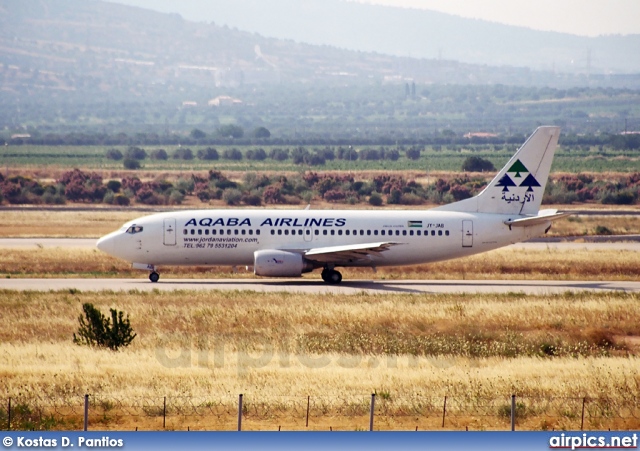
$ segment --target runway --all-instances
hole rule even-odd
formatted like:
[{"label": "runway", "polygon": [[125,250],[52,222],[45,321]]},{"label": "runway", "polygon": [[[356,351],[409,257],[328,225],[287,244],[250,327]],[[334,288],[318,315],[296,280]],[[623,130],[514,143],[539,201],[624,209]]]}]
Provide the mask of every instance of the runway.
[{"label": "runway", "polygon": [[155,290],[166,291],[210,290],[270,292],[283,292],[313,294],[340,295],[396,293],[419,294],[432,293],[521,293],[531,295],[558,294],[567,292],[588,291],[598,292],[609,291],[618,291],[640,293],[640,282],[618,281],[561,281],[513,280],[509,281],[497,280],[398,280],[394,281],[376,280],[348,280],[338,285],[328,285],[320,280],[308,279],[162,279],[157,283],[152,283],[146,278],[113,279],[0,279],[0,289],[13,290],[56,291],[60,290],[99,291],[126,291],[135,290],[149,292]]}]

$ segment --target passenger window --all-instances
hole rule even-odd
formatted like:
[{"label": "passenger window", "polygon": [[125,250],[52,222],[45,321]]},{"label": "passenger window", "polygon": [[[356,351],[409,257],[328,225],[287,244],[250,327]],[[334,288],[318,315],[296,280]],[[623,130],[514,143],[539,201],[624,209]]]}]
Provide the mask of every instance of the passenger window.
[{"label": "passenger window", "polygon": [[376,237],[379,233],[379,231],[378,230],[374,230],[374,234]]},{"label": "passenger window", "polygon": [[209,235],[209,229],[205,229],[205,235]]},{"label": "passenger window", "polygon": [[191,235],[195,235],[195,229],[191,229]]},{"label": "passenger window", "polygon": [[[398,230],[396,230],[396,236],[399,236],[400,235],[400,231]],[[406,232],[405,233],[406,235]]]},{"label": "passenger window", "polygon": [[435,236],[435,230],[432,230],[431,232],[431,236]]},{"label": "passenger window", "polygon": [[260,230],[256,230],[256,235],[260,235],[261,231],[260,233]]},{"label": "passenger window", "polygon": [[439,230],[438,232],[438,236],[442,236],[443,234],[442,230]]},{"label": "passenger window", "polygon": [[282,235],[282,230],[279,229],[277,232],[278,235]]},{"label": "passenger window", "polygon": [[449,230],[445,231],[445,235],[448,236],[449,236],[449,231],[447,231]]},{"label": "passenger window", "polygon": [[284,233],[285,235],[289,235],[289,230],[286,230],[285,228]]},{"label": "passenger window", "polygon": [[402,233],[403,236],[406,236],[407,235],[407,231],[405,230],[403,230]]},{"label": "passenger window", "polygon": [[211,233],[212,235],[216,235],[217,233],[218,232],[214,229],[212,229]]},{"label": "passenger window", "polygon": [[244,229],[242,229],[241,232],[242,235],[246,235],[246,230]]},{"label": "passenger window", "polygon": [[[381,235],[385,235],[385,230],[382,230],[381,233]],[[391,235],[391,232],[390,233]]]},{"label": "passenger window", "polygon": [[350,235],[350,231],[348,230],[346,230],[345,233],[348,237]]},{"label": "passenger window", "polygon": [[271,235],[275,235],[275,230],[272,229],[271,231]]},{"label": "passenger window", "polygon": [[371,230],[367,230],[367,235],[370,236],[371,234]]},{"label": "passenger window", "polygon": [[323,235],[327,235],[328,234],[327,230],[323,230]]},{"label": "passenger window", "polygon": [[340,236],[343,234],[342,230],[339,230],[338,233],[339,237]]},{"label": "passenger window", "polygon": [[249,235],[253,235],[253,231],[251,228],[248,232]]},{"label": "passenger window", "polygon": [[360,233],[361,236],[364,235],[364,229],[363,231],[361,228]]},{"label": "passenger window", "polygon": [[186,229],[183,230],[183,235],[187,235],[188,234],[188,230]]},{"label": "passenger window", "polygon": [[317,230],[315,230],[314,233],[316,236],[319,235],[319,231]]},{"label": "passenger window", "polygon": [[[414,236],[414,232],[412,229],[410,232],[409,230],[409,235],[412,236]],[[405,232],[406,234],[406,231]]]},{"label": "passenger window", "polygon": [[415,233],[417,233],[417,236],[421,236],[421,231],[419,230]]},{"label": "passenger window", "polygon": [[335,235],[335,230],[331,230],[331,234],[332,236]]}]

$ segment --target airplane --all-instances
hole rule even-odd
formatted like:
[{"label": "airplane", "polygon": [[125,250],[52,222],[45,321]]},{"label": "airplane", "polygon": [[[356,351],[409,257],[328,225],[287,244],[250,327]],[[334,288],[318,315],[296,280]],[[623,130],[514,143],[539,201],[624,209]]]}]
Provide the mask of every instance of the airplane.
[{"label": "airplane", "polygon": [[209,209],[166,212],[146,216],[126,223],[118,230],[99,239],[96,246],[103,252],[132,263],[133,268],[149,271],[150,282],[159,282],[158,267],[163,265],[202,266],[252,266],[255,276],[276,277],[298,277],[315,269],[322,269],[321,278],[329,284],[339,284],[343,279],[338,267],[376,267],[421,264],[478,254],[543,235],[551,228],[552,221],[565,217],[571,213],[540,209],[542,199],[560,132],[559,126],[542,126],[536,130],[485,188],[474,197],[426,210],[341,210]]}]

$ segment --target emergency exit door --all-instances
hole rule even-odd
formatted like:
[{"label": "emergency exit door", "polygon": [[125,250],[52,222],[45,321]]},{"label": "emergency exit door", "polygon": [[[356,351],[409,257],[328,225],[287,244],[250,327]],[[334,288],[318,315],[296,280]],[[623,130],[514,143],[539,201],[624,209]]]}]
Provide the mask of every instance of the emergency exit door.
[{"label": "emergency exit door", "polygon": [[462,233],[463,231],[462,242],[462,247],[473,247],[473,221],[469,220],[462,220],[463,226]]},{"label": "emergency exit door", "polygon": [[176,221],[173,217],[168,219],[164,219],[164,245],[171,246],[176,246]]}]

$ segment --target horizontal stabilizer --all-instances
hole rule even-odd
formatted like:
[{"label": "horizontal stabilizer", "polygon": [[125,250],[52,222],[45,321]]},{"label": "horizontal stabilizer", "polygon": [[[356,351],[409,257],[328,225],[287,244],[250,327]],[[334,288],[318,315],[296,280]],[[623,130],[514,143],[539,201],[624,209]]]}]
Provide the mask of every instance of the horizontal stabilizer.
[{"label": "horizontal stabilizer", "polygon": [[557,210],[541,210],[538,215],[534,216],[504,221],[504,225],[505,224],[511,227],[526,227],[538,225],[543,224],[549,221],[553,221],[562,218],[572,215],[574,213],[568,212],[560,212],[559,214]]}]

